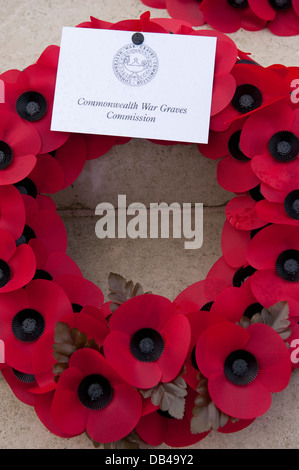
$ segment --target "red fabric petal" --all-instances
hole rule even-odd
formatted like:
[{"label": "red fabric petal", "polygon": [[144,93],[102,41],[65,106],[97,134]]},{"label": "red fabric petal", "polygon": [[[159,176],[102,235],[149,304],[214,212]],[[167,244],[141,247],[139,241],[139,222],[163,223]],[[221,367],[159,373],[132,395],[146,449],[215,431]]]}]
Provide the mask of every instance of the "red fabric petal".
[{"label": "red fabric petal", "polygon": [[164,350],[161,356],[158,360],[157,363],[162,372],[162,382],[172,382],[179,373],[186,358],[190,343],[191,335],[190,326],[187,318],[182,315],[174,315],[167,323],[161,332],[164,340],[165,346]]},{"label": "red fabric petal", "polygon": [[230,223],[236,228],[240,230],[253,230],[261,227],[266,225],[266,221],[260,218],[257,213],[255,208],[257,203],[249,196],[238,196],[229,201],[225,209],[227,220]]},{"label": "red fabric petal", "polygon": [[213,300],[213,298],[211,295],[207,295],[205,288],[205,279],[189,286],[185,289],[174,299],[173,303],[176,309],[177,313],[186,314],[190,312],[198,311],[207,303]]},{"label": "red fabric petal", "polygon": [[[241,15],[240,11],[236,8],[232,8],[226,1],[220,0],[215,0],[212,2],[209,0],[203,0],[201,6],[201,10],[204,17],[205,21],[215,29],[227,33],[232,33],[237,31],[241,26]],[[214,13],[217,12],[217,14]]]},{"label": "red fabric petal", "polygon": [[0,290],[1,293],[8,292],[18,289],[24,286],[30,282],[35,275],[36,267],[36,262],[35,257],[33,251],[30,246],[26,245],[20,245],[16,250],[15,254],[10,258],[9,262],[9,266],[12,273],[12,277],[10,281],[3,287]]},{"label": "red fabric petal", "polygon": [[252,324],[247,329],[251,336],[246,346],[246,350],[252,353],[257,358],[259,366],[259,370],[257,380],[273,393],[282,391],[286,388],[289,382],[291,374],[291,364],[288,350],[285,343],[277,332],[267,325],[261,324]]},{"label": "red fabric petal", "polygon": [[51,415],[51,406],[54,392],[49,392],[51,393],[46,393],[35,397],[35,411],[39,419],[50,432],[59,437],[66,438],[73,437],[77,434],[69,434],[65,433],[58,428],[56,424],[55,424]]},{"label": "red fabric petal", "polygon": [[250,281],[252,292],[261,304],[268,308],[278,302],[283,301],[287,301],[290,309],[290,314],[293,315],[297,314],[299,306],[298,291],[298,284],[285,281],[279,277],[273,269],[264,269],[266,270],[257,271],[251,276]]},{"label": "red fabric petal", "polygon": [[90,281],[80,276],[72,274],[65,274],[60,275],[55,278],[55,282],[61,286],[64,290],[70,299],[71,303],[75,303],[81,305],[81,306],[90,305],[100,308],[103,304],[104,298],[103,294],[99,287]]},{"label": "red fabric petal", "polygon": [[44,265],[44,270],[50,273],[53,278],[63,275],[69,275],[82,276],[81,270],[73,260],[67,255],[63,253],[58,252],[56,253],[51,253],[48,257],[46,262]]},{"label": "red fabric petal", "polygon": [[32,172],[28,176],[34,183],[37,189],[38,193],[42,193],[53,194],[63,189],[64,185],[64,174],[59,164],[55,160],[54,158],[47,154],[37,156],[36,164]]},{"label": "red fabric petal", "polygon": [[278,190],[283,191],[287,190],[291,187],[295,186],[299,180],[299,170],[298,159],[287,163],[282,163],[277,161],[268,154],[254,156],[251,165],[253,171],[258,178],[268,185]]},{"label": "red fabric petal", "polygon": [[60,376],[59,383],[53,397],[51,408],[51,415],[55,425],[65,433],[75,436],[81,434],[85,430],[90,410],[84,407],[79,400],[77,390],[80,383],[84,376],[77,368],[70,367]]},{"label": "red fabric petal", "polygon": [[28,390],[34,385],[31,383],[25,383],[18,379],[10,367],[4,367],[1,371],[4,378],[8,384],[15,396],[22,402],[28,405],[33,406],[35,402],[35,396]]},{"label": "red fabric petal", "polygon": [[249,5],[253,12],[259,17],[267,21],[270,21],[274,19],[277,13],[271,6],[268,0],[248,0]]},{"label": "red fabric petal", "polygon": [[259,112],[251,115],[245,123],[241,134],[240,143],[240,148],[246,156],[251,157],[265,153],[268,149],[268,142],[273,135],[278,132],[292,127],[294,120],[294,114],[291,108],[283,103],[279,103],[259,111]]},{"label": "red fabric petal", "polygon": [[17,189],[13,186],[6,186],[4,187],[0,186],[0,229],[3,229],[9,232],[13,237],[16,241],[20,237],[23,231],[25,223],[25,209],[23,200],[21,195]]},{"label": "red fabric petal", "polygon": [[254,237],[249,244],[247,254],[249,263],[254,267],[258,269],[274,269],[276,261],[280,253],[286,250],[293,249],[299,250],[299,227],[280,225],[272,225],[265,228]]},{"label": "red fabric petal", "polygon": [[74,182],[80,174],[84,166],[87,156],[87,150],[86,139],[84,136],[77,134],[72,134],[68,140],[59,148],[55,151],[54,161],[58,162],[63,171],[64,175],[64,181],[62,185],[62,189],[66,188]]},{"label": "red fabric petal", "polygon": [[270,31],[274,34],[280,36],[293,36],[298,35],[299,31],[299,18],[293,8],[288,9],[280,12],[276,16],[274,20],[270,22],[268,26]]},{"label": "red fabric petal", "polygon": [[249,384],[243,387],[234,385],[225,378],[224,374],[219,373],[213,375],[208,382],[208,389],[211,397],[217,407],[230,416],[245,420],[252,419],[262,415],[267,412],[271,405],[271,394],[261,383],[256,380]]},{"label": "red fabric petal", "polygon": [[140,329],[145,328],[151,328],[160,331],[174,312],[174,305],[165,297],[149,294],[135,297],[127,301],[118,308],[111,318],[109,325],[111,331],[119,330],[131,336]]},{"label": "red fabric petal", "polygon": [[155,8],[159,8],[161,9],[166,8],[166,0],[142,0],[142,4],[143,3],[147,6]]},{"label": "red fabric petal", "polygon": [[236,89],[236,82],[234,77],[230,74],[224,74],[222,75],[215,75],[214,79],[213,88],[212,101],[211,112],[211,116],[214,116],[224,110],[226,106],[228,106],[232,99],[235,93]]},{"label": "red fabric petal", "polygon": [[240,287],[241,288],[231,287],[226,289],[216,297],[210,311],[210,315],[216,315],[224,318],[234,323],[239,322],[244,314],[245,310],[251,303],[255,303],[256,301],[251,292],[247,284]]},{"label": "red fabric petal", "polygon": [[249,242],[251,238],[251,231],[239,230],[234,227],[227,221],[225,221],[222,233],[221,242],[221,247],[224,258],[227,264],[233,268],[237,268],[247,263],[246,253]]},{"label": "red fabric petal", "polygon": [[141,396],[138,391],[124,383],[114,387],[113,394],[113,398],[110,404],[105,408],[96,412],[89,413],[87,424],[87,432],[92,438],[98,442],[107,443],[119,440],[127,436],[136,426],[141,416],[142,404]]},{"label": "red fabric petal", "polygon": [[192,25],[197,26],[204,25],[205,21],[203,14],[200,10],[200,5],[198,1],[192,0],[166,0],[166,5],[169,15],[174,18],[182,19],[191,23]]},{"label": "red fabric petal", "polygon": [[294,219],[289,216],[286,212],[283,204],[279,203],[272,203],[266,200],[261,200],[263,201],[258,202],[256,206],[256,211],[259,216],[268,222],[273,223],[280,224],[284,224],[295,225],[299,226],[299,220]]},{"label": "red fabric petal", "polygon": [[33,169],[36,163],[36,157],[33,155],[26,155],[21,157],[15,157],[7,168],[1,170],[0,177],[0,185],[7,185],[16,183],[26,178]]},{"label": "red fabric petal", "polygon": [[251,161],[239,161],[229,155],[218,163],[217,170],[217,179],[220,186],[226,190],[231,192],[240,193],[248,191],[258,185],[260,182],[259,178],[255,175],[251,168]]},{"label": "red fabric petal", "polygon": [[164,439],[167,434],[168,426],[167,419],[164,418],[156,412],[154,412],[142,417],[139,422],[136,428],[136,432],[143,441],[152,446],[157,446],[161,445],[164,441]]},{"label": "red fabric petal", "polygon": [[37,61],[37,64],[42,65],[49,67],[52,67],[53,69],[57,69],[59,57],[60,50],[59,46],[55,45],[50,45],[42,53]]},{"label": "red fabric petal", "polygon": [[130,336],[119,331],[112,331],[106,338],[104,344],[104,353],[106,358],[118,373],[125,380],[134,387],[143,389],[155,387],[160,381],[162,377],[162,372],[157,362],[148,362],[146,363],[138,361],[130,352]]},{"label": "red fabric petal", "polygon": [[[204,376],[208,378],[213,374],[223,373],[223,368],[225,360],[231,352],[240,349],[244,349],[249,339],[250,335],[248,331],[237,325],[224,322],[210,327],[202,333],[196,346],[196,359],[199,369]],[[236,417],[236,415],[230,415]]]}]

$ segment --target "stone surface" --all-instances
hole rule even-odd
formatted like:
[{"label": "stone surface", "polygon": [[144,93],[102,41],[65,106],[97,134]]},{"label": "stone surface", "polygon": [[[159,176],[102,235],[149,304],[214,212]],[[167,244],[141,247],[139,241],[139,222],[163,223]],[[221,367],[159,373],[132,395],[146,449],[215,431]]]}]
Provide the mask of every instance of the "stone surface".
[{"label": "stone surface", "polygon": [[[216,183],[216,162],[205,159],[199,154],[196,146],[157,146],[149,142],[136,139],[125,146],[117,147],[98,160],[87,163],[80,177],[72,186],[54,198],[65,223],[69,238],[68,253],[80,266],[85,277],[98,284],[102,289],[107,300],[108,288],[107,280],[109,272],[113,271],[142,284],[144,288],[172,299],[185,287],[205,277],[209,269],[221,254],[220,245],[221,230],[225,219],[224,208],[204,208],[204,244],[200,250],[184,250],[183,240],[172,239],[168,240],[99,240],[95,234],[96,217],[94,211],[97,204],[104,201],[116,204],[117,194],[126,194],[128,203],[138,201],[147,205],[151,202],[202,202],[207,206],[222,206],[233,196],[222,190]],[[136,18],[147,9],[139,0],[91,0],[84,2],[77,0],[12,0],[8,2],[0,0],[1,23],[0,36],[0,73],[10,68],[22,69],[34,62],[49,44],[59,44],[62,26],[74,26],[88,19],[90,15],[113,22],[129,18]],[[257,419],[253,425],[238,433],[227,435],[214,432],[194,447],[201,449],[299,448],[298,429],[299,409],[298,396],[299,374],[297,370],[293,373],[288,389],[278,394],[274,394],[271,408],[267,414]],[[48,432],[35,415],[33,408],[21,403],[12,393],[4,379],[0,381],[1,402],[0,413],[0,448],[53,449],[93,449],[92,445],[84,434],[72,439],[59,438]],[[241,50],[252,53],[252,58],[266,66],[276,62],[289,66],[298,64],[298,38],[281,38],[273,36],[266,30],[253,34],[242,30],[231,35]],[[151,9],[153,17],[167,17],[167,11]]]}]

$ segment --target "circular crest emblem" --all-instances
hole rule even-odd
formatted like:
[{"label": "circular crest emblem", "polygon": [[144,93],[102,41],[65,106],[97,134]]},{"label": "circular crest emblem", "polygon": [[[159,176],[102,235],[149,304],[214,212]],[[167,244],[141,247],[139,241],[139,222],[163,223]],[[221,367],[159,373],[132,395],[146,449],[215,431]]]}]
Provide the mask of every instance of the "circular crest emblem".
[{"label": "circular crest emblem", "polygon": [[142,45],[128,44],[119,50],[116,54],[113,60],[113,70],[117,78],[123,83],[129,86],[143,86],[150,82],[155,76],[158,70],[159,66],[158,58],[155,52],[149,47],[143,44]]}]

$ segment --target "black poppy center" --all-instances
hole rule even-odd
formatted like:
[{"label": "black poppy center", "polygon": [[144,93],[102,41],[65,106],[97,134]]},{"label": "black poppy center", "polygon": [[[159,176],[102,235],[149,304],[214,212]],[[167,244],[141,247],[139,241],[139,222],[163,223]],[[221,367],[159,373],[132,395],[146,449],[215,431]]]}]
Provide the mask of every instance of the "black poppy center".
[{"label": "black poppy center", "polygon": [[230,155],[234,158],[239,161],[249,161],[250,159],[241,151],[240,147],[240,143],[241,129],[233,134],[232,135],[229,140],[228,144],[228,148]]},{"label": "black poppy center", "polygon": [[294,190],[287,195],[284,201],[284,205],[286,213],[293,219],[298,220],[299,220],[299,190]]},{"label": "black poppy center", "polygon": [[248,6],[248,1],[246,0],[227,0],[229,4],[230,5],[235,8],[247,8]]},{"label": "black poppy center", "polygon": [[280,131],[272,136],[268,143],[268,147],[270,152],[274,159],[280,162],[288,162],[292,161],[296,159],[299,153],[299,140],[296,135],[289,131]]},{"label": "black poppy center", "polygon": [[13,153],[11,147],[5,142],[0,140],[0,170],[3,170],[8,167],[11,163],[13,157]]},{"label": "black poppy center", "polygon": [[252,199],[257,202],[261,201],[261,200],[265,199],[262,193],[261,192],[261,186],[260,184],[249,190],[249,194]]},{"label": "black poppy center", "polygon": [[43,334],[45,327],[45,321],[43,317],[40,313],[35,310],[29,308],[19,311],[14,317],[12,321],[12,330],[14,335],[19,341],[24,342],[31,342],[35,341]]},{"label": "black poppy center", "polygon": [[243,315],[248,318],[250,319],[256,314],[261,313],[264,307],[259,303],[257,302],[248,306],[245,311]]},{"label": "black poppy center", "polygon": [[195,345],[191,353],[191,362],[194,368],[199,371],[199,370],[196,359],[196,347]]},{"label": "black poppy center", "polygon": [[87,376],[80,382],[77,393],[80,401],[86,408],[94,410],[100,410],[108,406],[111,401],[113,397],[113,390],[108,380],[103,376],[99,374],[93,374],[88,376]]},{"label": "black poppy center", "polygon": [[203,311],[210,311],[214,302],[212,301],[205,303],[201,308],[200,310]]},{"label": "black poppy center", "polygon": [[18,99],[16,103],[16,110],[20,117],[30,122],[34,122],[39,120],[43,118],[47,111],[47,102],[44,96],[37,92],[33,91],[29,91],[22,94]]},{"label": "black poppy center", "polygon": [[11,278],[11,271],[9,266],[4,260],[0,259],[0,288],[4,287],[10,280]]},{"label": "black poppy center", "polygon": [[279,276],[284,280],[290,282],[299,282],[299,250],[287,250],[281,253],[278,257],[276,263],[276,271]]},{"label": "black poppy center", "polygon": [[31,384],[35,383],[35,378],[33,374],[28,374],[17,370],[12,368],[12,371],[16,378],[23,383],[27,384]]},{"label": "black poppy center", "polygon": [[170,415],[168,411],[164,411],[160,409],[158,409],[157,412],[159,415],[167,419],[175,419],[174,417]]},{"label": "black poppy center", "polygon": [[245,350],[236,350],[230,354],[226,359],[224,365],[224,372],[226,377],[229,381],[235,385],[247,385],[255,380],[257,376],[259,368],[258,363],[254,355],[249,352]]},{"label": "black poppy center", "polygon": [[33,279],[35,280],[38,279],[42,279],[50,281],[54,280],[53,279],[52,275],[46,271],[41,269],[36,269],[36,271]]},{"label": "black poppy center", "polygon": [[232,105],[236,110],[242,114],[245,114],[254,110],[261,106],[263,100],[261,91],[253,85],[249,84],[245,84],[237,86],[235,94],[232,100]]},{"label": "black poppy center", "polygon": [[162,337],[159,332],[153,329],[149,328],[145,328],[137,331],[132,337],[130,343],[130,348],[131,352],[136,359],[142,362],[154,362],[158,360],[162,354],[164,350],[164,341]]},{"label": "black poppy center", "polygon": [[241,286],[256,270],[256,269],[249,265],[248,266],[242,267],[238,269],[235,273],[233,277],[232,283],[234,287],[241,287]]},{"label": "black poppy center", "polygon": [[289,9],[292,5],[292,0],[269,0],[270,5],[276,10],[284,10]]},{"label": "black poppy center", "polygon": [[34,198],[38,197],[37,196],[37,189],[35,184],[30,178],[26,178],[15,184],[14,185],[18,190],[21,194],[25,195],[29,195]]},{"label": "black poppy center", "polygon": [[16,246],[19,246],[23,244],[28,244],[28,243],[31,239],[35,239],[36,237],[35,233],[32,228],[27,225],[25,225],[22,235],[16,241]]},{"label": "black poppy center", "polygon": [[73,314],[74,313],[80,313],[83,308],[83,306],[77,303],[72,303]]}]

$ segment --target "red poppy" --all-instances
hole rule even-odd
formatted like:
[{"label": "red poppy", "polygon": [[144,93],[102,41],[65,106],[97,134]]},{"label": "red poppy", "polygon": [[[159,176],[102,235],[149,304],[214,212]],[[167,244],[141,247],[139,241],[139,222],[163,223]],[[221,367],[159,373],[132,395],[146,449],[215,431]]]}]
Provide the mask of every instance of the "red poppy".
[{"label": "red poppy", "polygon": [[35,402],[35,395],[29,390],[33,387],[36,387],[36,383],[35,378],[33,374],[26,374],[10,367],[4,367],[1,371],[4,378],[7,383],[16,397],[22,402],[28,405],[33,406]]},{"label": "red poppy", "polygon": [[230,126],[228,130],[221,132],[210,131],[209,142],[207,145],[203,144],[198,145],[199,151],[204,155],[212,159],[221,159],[217,167],[217,179],[220,186],[229,191],[239,193],[245,192],[253,188],[259,184],[260,180],[253,172],[251,168],[251,159],[246,156],[240,149],[240,139],[242,130],[245,120],[237,120]]},{"label": "red poppy", "polygon": [[252,157],[252,168],[255,174],[266,184],[281,191],[286,190],[296,185],[299,180],[299,167],[298,163],[299,153],[299,110],[294,110],[282,102],[260,111],[248,119],[244,125],[241,136],[240,143],[241,150],[249,157]]},{"label": "red poppy", "polygon": [[291,187],[283,191],[279,191],[266,185],[262,185],[261,189],[264,193],[265,199],[257,203],[256,207],[256,211],[259,216],[268,222],[280,224],[299,225],[299,182],[298,186],[293,188]]},{"label": "red poppy", "polygon": [[194,31],[191,27],[187,34],[199,36],[207,36],[216,37],[217,39],[214,76],[212,102],[211,109],[211,117],[223,111],[232,99],[236,91],[236,81],[233,75],[230,73],[237,60],[238,52],[236,45],[232,40],[223,34],[217,31],[205,30],[200,30]]},{"label": "red poppy", "polygon": [[190,420],[192,417],[192,409],[194,406],[194,401],[197,394],[190,389],[188,389],[188,393],[186,397],[186,410],[183,419],[176,419],[171,417],[168,412],[164,412],[160,409],[144,416],[140,420],[136,428],[136,432],[143,441],[152,446],[158,446],[164,443],[171,447],[179,448],[189,446],[200,441],[210,433],[208,432],[197,434],[192,434],[190,428]]},{"label": "red poppy", "polygon": [[200,9],[201,0],[166,0],[166,6],[169,14],[172,18],[181,19],[189,22],[194,26],[199,26],[204,24],[205,20],[203,14]]},{"label": "red poppy", "polygon": [[[56,361],[53,355],[53,347],[55,330],[54,329],[43,336],[34,348],[34,353],[32,359],[32,367],[35,378],[38,385],[42,391],[49,391],[57,387],[54,378],[53,367]],[[70,313],[58,320],[68,325],[71,329],[76,328],[82,333],[86,334],[87,338],[95,340],[100,348],[103,344],[104,340],[108,333],[108,328],[106,320],[101,314],[100,310],[93,307],[84,307],[79,314]]]},{"label": "red poppy", "polygon": [[112,316],[109,323],[110,333],[107,337],[104,344],[104,354],[107,359],[122,377],[135,387],[144,389],[154,387],[160,382],[171,382],[179,373],[186,357],[190,342],[190,324],[184,315],[176,314],[174,305],[167,299],[156,295],[147,294],[130,299],[120,306]]},{"label": "red poppy", "polygon": [[7,364],[17,370],[27,374],[33,374],[32,363],[32,359],[36,345],[44,335],[50,331],[54,331],[56,322],[72,311],[70,302],[67,296],[64,292],[61,287],[52,282],[38,279],[31,282],[24,288],[0,296],[1,315],[0,322],[0,326],[2,338],[5,344],[5,358]]},{"label": "red poppy", "polygon": [[266,307],[273,305],[278,302],[287,300],[291,311],[290,315],[294,315],[299,303],[299,294],[298,290],[299,274],[299,227],[287,225],[274,224],[265,228],[254,237],[249,244],[247,252],[248,261],[252,266],[258,270],[251,278],[251,285],[252,291],[256,298]]},{"label": "red poppy", "polygon": [[68,369],[61,375],[52,401],[51,412],[54,421],[61,430],[66,433],[79,435],[86,430],[95,441],[104,443],[116,441],[125,437],[135,428],[140,418],[142,409],[142,402],[140,393],[121,379],[121,378],[99,352],[86,348],[77,351],[71,356]]},{"label": "red poppy", "polygon": [[190,344],[187,356],[185,362],[185,367],[186,371],[183,377],[186,382],[192,389],[196,390],[199,384],[199,369],[196,361],[195,352],[196,345],[198,340],[200,336],[209,326],[226,321],[228,321],[225,315],[212,314],[208,313],[211,310],[213,303],[211,302],[208,307],[204,307],[204,309],[200,311],[195,311],[186,315],[190,324],[191,330],[191,337]]},{"label": "red poppy", "polygon": [[213,285],[208,286],[206,280],[201,280],[189,286],[185,289],[174,299],[173,304],[175,307],[177,313],[184,314],[201,310],[207,310],[211,304],[214,299],[213,290]]},{"label": "red poppy", "polygon": [[[251,114],[255,114],[257,110],[262,109],[275,102],[283,99],[289,101],[289,88],[282,78],[276,73],[270,69],[265,68],[258,65],[245,63],[237,63],[232,70],[231,73],[235,80],[237,87],[233,98],[226,108],[215,116],[211,116],[210,129],[220,132],[228,129],[234,120],[239,119],[243,119]],[[242,147],[241,149],[246,156],[250,156]]]},{"label": "red poppy", "polygon": [[80,312],[84,306],[92,306],[98,309],[102,307],[104,302],[104,298],[103,294],[101,290],[97,285],[86,279],[82,275],[78,276],[71,273],[67,273],[61,274],[55,278],[55,282],[59,284],[64,290],[67,294],[72,304],[74,312]]},{"label": "red poppy", "polygon": [[64,438],[69,438],[74,437],[78,434],[74,433],[66,433],[59,429],[55,422],[54,422],[51,414],[51,410],[52,402],[54,395],[55,391],[49,391],[51,392],[35,395],[34,408],[37,416],[40,420],[43,425],[53,434],[59,437]]},{"label": "red poppy", "polygon": [[11,234],[16,240],[22,233],[24,228],[25,222],[25,210],[24,203],[22,197],[17,189],[12,185],[6,186],[0,186],[0,229],[3,229],[11,233]]},{"label": "red poppy", "polygon": [[[271,405],[271,393],[282,391],[288,384],[291,373],[291,365],[288,350],[284,342],[275,330],[265,324],[253,324],[246,329],[228,322],[212,326],[205,331],[200,337],[196,347],[196,359],[202,373],[208,380],[208,390],[212,400],[219,409],[230,416],[242,419],[253,419],[265,413]],[[273,374],[273,364],[275,364],[275,374]]]},{"label": "red poppy", "polygon": [[22,234],[16,242],[18,246],[21,245],[29,244],[32,239],[37,240],[42,243],[46,250],[48,255],[54,252],[58,252],[65,253],[67,248],[67,236],[65,227],[62,220],[55,210],[51,209],[40,209],[37,200],[30,196],[25,194],[23,196],[26,212],[25,227]]},{"label": "red poppy", "polygon": [[55,279],[65,275],[72,275],[77,277],[80,276],[83,278],[83,276],[80,269],[74,261],[69,256],[62,252],[54,252],[48,254],[47,250],[44,245],[40,240],[32,238],[29,242],[30,246],[34,252],[36,260],[36,271],[34,279],[40,279],[55,280]]},{"label": "red poppy", "polygon": [[137,31],[159,33],[169,33],[165,28],[158,24],[152,19],[149,10],[141,15],[139,20],[123,20],[113,24],[109,29],[116,30]]},{"label": "red poppy", "polygon": [[247,259],[246,254],[249,242],[250,242],[252,232],[249,230],[238,230],[226,220],[223,227],[221,238],[221,248],[224,260],[227,264],[233,268],[237,268],[247,263]]},{"label": "red poppy", "polygon": [[0,185],[6,185],[14,183],[26,177],[32,170],[36,163],[36,155],[39,151],[41,146],[41,141],[38,133],[30,124],[22,121],[18,116],[3,109],[4,104],[0,104],[0,113],[1,117],[0,122]]},{"label": "red poppy", "polygon": [[18,117],[27,122],[38,132],[41,140],[41,144],[40,153],[47,153],[54,150],[63,144],[69,137],[69,133],[51,131],[50,129],[56,79],[57,67],[47,66],[42,62],[31,65],[22,72],[17,70],[9,71],[0,76],[5,85],[6,95],[5,103],[1,105],[4,109],[13,113]]},{"label": "red poppy", "polygon": [[239,230],[254,230],[262,227],[266,225],[268,222],[260,218],[256,210],[256,206],[257,202],[249,195],[243,195],[235,197],[229,201],[225,209],[226,216],[229,223]]},{"label": "red poppy", "polygon": [[36,263],[34,254],[32,250],[29,246],[20,246],[16,247],[15,239],[9,232],[3,229],[0,229],[0,294],[4,293],[11,292],[24,286],[30,282],[34,275],[36,267]]},{"label": "red poppy", "polygon": [[216,318],[224,318],[234,323],[239,322],[243,316],[244,316],[250,319],[256,314],[261,312],[264,307],[256,299],[252,292],[250,283],[244,283],[239,288],[235,287],[229,287],[219,294],[215,299],[210,311],[210,315]]},{"label": "red poppy", "polygon": [[[250,7],[255,14],[260,18],[268,22],[268,27],[273,34],[280,36],[289,36],[298,35],[299,31],[299,15],[296,13],[292,4],[292,0],[252,0],[247,0]],[[293,0],[294,6],[297,0]]]},{"label": "red poppy", "polygon": [[241,28],[251,31],[255,31],[263,29],[266,26],[267,22],[256,15],[249,7],[247,0],[203,0],[201,6],[201,11],[206,22],[214,28],[225,33],[231,33],[235,32]]}]

